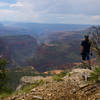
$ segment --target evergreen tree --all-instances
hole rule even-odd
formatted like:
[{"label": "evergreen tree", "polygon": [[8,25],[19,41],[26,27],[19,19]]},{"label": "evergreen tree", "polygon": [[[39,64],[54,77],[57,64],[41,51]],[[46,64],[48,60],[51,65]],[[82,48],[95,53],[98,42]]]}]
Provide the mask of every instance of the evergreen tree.
[{"label": "evergreen tree", "polygon": [[1,59],[0,62],[0,90],[2,90],[5,84],[6,78],[6,73],[5,68],[7,64],[7,63],[6,59]]}]

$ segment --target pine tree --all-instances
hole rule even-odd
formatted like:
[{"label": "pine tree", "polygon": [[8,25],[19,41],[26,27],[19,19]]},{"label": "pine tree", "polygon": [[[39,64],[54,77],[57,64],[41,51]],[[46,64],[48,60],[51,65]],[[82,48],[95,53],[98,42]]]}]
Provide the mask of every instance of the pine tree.
[{"label": "pine tree", "polygon": [[2,90],[2,89],[5,84],[6,78],[6,73],[5,68],[7,64],[7,63],[6,59],[1,59],[0,62],[0,90]]}]

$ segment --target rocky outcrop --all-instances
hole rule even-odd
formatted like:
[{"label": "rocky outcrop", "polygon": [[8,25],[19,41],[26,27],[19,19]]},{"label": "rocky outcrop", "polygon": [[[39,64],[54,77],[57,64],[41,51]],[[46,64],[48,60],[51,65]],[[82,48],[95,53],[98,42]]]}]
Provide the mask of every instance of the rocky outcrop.
[{"label": "rocky outcrop", "polygon": [[88,81],[84,79],[83,74],[84,72],[86,76],[89,77],[91,70],[85,69],[73,69],[75,70],[71,70],[73,71],[69,73],[63,78],[63,81],[57,82],[52,80],[51,82],[45,82],[45,84],[36,88],[34,88],[29,92],[31,93],[26,93],[11,97],[12,98],[5,99],[8,100],[99,100],[100,98],[100,83],[94,83],[88,82]]},{"label": "rocky outcrop", "polygon": [[18,90],[19,90],[24,86],[28,84],[33,84],[37,81],[41,80],[46,81],[50,81],[48,82],[52,81],[52,77],[47,77],[37,76],[33,77],[35,76],[23,76],[20,80],[20,85],[15,89]]},{"label": "rocky outcrop", "polygon": [[64,78],[65,82],[67,80],[71,80],[73,82],[71,83],[76,83],[81,85],[82,83],[86,83],[86,82],[90,76],[90,74],[92,71],[88,69],[73,69],[75,70],[71,70],[73,71],[69,73],[70,77],[69,76],[65,76]]}]

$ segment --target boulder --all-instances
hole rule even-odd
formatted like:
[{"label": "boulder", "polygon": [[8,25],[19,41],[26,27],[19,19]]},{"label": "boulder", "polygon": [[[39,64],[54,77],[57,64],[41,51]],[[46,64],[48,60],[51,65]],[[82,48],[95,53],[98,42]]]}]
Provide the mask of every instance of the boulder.
[{"label": "boulder", "polygon": [[90,74],[92,71],[88,69],[76,69],[72,70],[69,74],[71,75],[69,77],[68,75],[64,77],[64,78],[65,81],[70,80],[73,84],[77,84],[76,83],[81,87],[86,86],[88,84],[86,82],[90,76]]}]

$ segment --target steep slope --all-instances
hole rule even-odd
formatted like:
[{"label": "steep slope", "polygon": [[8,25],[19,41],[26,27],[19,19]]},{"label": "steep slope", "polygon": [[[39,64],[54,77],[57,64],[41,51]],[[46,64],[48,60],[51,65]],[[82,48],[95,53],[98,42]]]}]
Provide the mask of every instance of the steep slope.
[{"label": "steep slope", "polygon": [[[69,65],[69,63],[80,61],[79,56],[79,48],[80,40],[82,37],[82,36],[81,32],[83,32],[84,29],[89,27],[91,25],[85,25],[61,24],[48,24],[30,23],[11,23],[7,22],[9,23],[4,23],[4,25],[1,25],[0,32],[0,36],[4,36],[6,38],[2,38],[4,39],[4,44],[7,45],[7,50],[6,54],[9,59],[11,59],[10,62],[14,66],[18,66],[18,65],[22,66],[26,66],[27,65],[26,60],[28,61],[28,65],[33,65],[39,71],[44,71],[62,68],[58,66],[67,65]],[[24,38],[25,36],[23,34],[31,35],[36,38],[33,38],[33,39],[30,37]],[[37,41],[39,45],[40,44],[35,54],[33,53],[35,49],[36,51],[37,45],[36,47],[37,43],[36,43]],[[33,55],[33,58],[30,62],[30,59]],[[30,38],[30,42],[26,39],[29,38]],[[28,45],[26,47],[26,44],[30,44]],[[83,30],[82,31],[78,31],[81,30]],[[30,58],[29,59],[29,60],[26,59]],[[71,67],[70,65],[69,67]]]},{"label": "steep slope", "polygon": [[[70,64],[74,63],[75,62],[80,62],[80,55],[79,51],[80,47],[80,43],[82,36],[81,31],[76,31],[78,32],[74,31],[76,32],[72,31],[74,32],[57,32],[53,33],[49,36],[48,36],[47,40],[45,39],[46,40],[45,43],[40,46],[37,51],[31,62],[32,62],[32,64],[37,70],[41,72],[55,69],[64,69],[59,66],[65,65],[70,66],[67,68],[71,68]],[[32,61],[34,61],[33,63]]]},{"label": "steep slope", "polygon": [[1,38],[3,42],[2,46],[3,45],[5,45],[6,49],[5,56],[9,58],[10,59],[8,59],[11,66],[11,67],[15,66],[14,67],[22,66],[20,67],[25,66],[27,66],[27,59],[33,56],[38,46],[37,40],[35,38],[28,35],[18,35],[16,36],[7,36],[1,37]]}]

